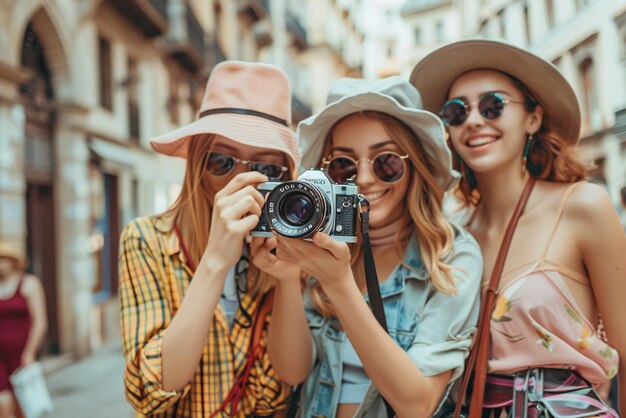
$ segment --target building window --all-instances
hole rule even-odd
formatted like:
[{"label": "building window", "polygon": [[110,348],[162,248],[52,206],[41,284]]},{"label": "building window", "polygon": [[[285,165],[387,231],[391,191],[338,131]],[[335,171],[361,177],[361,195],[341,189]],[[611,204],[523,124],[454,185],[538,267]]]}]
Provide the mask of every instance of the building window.
[{"label": "building window", "polygon": [[168,111],[171,123],[175,125],[180,125],[180,118],[179,107],[180,101],[178,81],[175,77],[170,77],[169,86],[169,96],[167,104]]},{"label": "building window", "polygon": [[528,5],[524,5],[524,25],[525,35],[526,45],[530,45],[531,40],[531,36],[530,21]]},{"label": "building window", "polygon": [[506,38],[506,28],[504,16],[504,9],[501,9],[497,14],[497,21],[499,25],[500,36],[503,38]]},{"label": "building window", "polygon": [[443,22],[439,21],[438,20],[435,24],[435,39],[437,43],[441,43],[445,41],[445,37],[444,30]]},{"label": "building window", "polygon": [[606,159],[602,157],[594,159],[593,167],[588,173],[588,181],[599,185],[606,186],[607,182],[605,173]]},{"label": "building window", "polygon": [[478,34],[484,36],[487,34],[487,30],[488,22],[487,20],[482,20],[479,26],[478,33]]},{"label": "building window", "polygon": [[590,0],[575,0],[576,11],[587,5],[588,3],[589,5]]},{"label": "building window", "polygon": [[554,27],[555,23],[554,4],[553,0],[546,0],[546,12],[548,25],[550,28]]},{"label": "building window", "polygon": [[415,27],[414,30],[413,34],[414,36],[414,42],[416,45],[420,45],[421,43],[421,28],[419,27]]},{"label": "building window", "polygon": [[111,46],[109,41],[103,37],[99,37],[99,64],[100,78],[99,76],[100,86],[99,90],[100,94],[100,106],[108,110],[112,110],[112,63]]},{"label": "building window", "polygon": [[595,90],[593,60],[590,58],[586,58],[579,64],[579,72],[582,90],[583,118],[583,126],[588,127],[586,128],[592,127],[592,115],[596,106],[596,94]]},{"label": "building window", "polygon": [[140,136],[140,127],[139,104],[139,97],[138,84],[139,78],[136,60],[129,58],[128,61],[128,72],[126,81],[129,117],[129,132],[131,139],[138,140]]},{"label": "building window", "polygon": [[394,54],[394,41],[389,41],[387,45],[387,58],[392,58]]}]

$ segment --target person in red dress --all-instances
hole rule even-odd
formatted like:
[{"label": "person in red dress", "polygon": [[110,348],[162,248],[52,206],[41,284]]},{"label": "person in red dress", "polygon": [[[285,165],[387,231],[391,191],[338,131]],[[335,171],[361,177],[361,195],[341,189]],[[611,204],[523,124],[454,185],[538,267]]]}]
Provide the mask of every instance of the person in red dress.
[{"label": "person in red dress", "polygon": [[11,247],[8,243],[0,241],[0,331],[0,386],[0,418],[16,417],[18,409],[12,393],[9,376],[18,368],[34,361],[45,336],[47,328],[47,322],[44,291],[40,280],[35,276],[24,272],[25,261],[18,251]]}]

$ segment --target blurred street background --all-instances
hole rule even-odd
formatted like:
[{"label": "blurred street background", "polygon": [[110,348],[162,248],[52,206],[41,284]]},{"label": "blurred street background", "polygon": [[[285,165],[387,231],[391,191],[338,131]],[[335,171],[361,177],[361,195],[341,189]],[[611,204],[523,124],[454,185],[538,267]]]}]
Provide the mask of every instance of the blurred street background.
[{"label": "blurred street background", "polygon": [[0,238],[21,247],[29,259],[29,270],[41,278],[45,289],[50,329],[42,354],[58,417],[132,416],[123,396],[123,362],[119,340],[117,289],[117,248],[120,229],[134,217],[164,211],[177,194],[183,173],[183,161],[154,154],[149,145],[149,138],[195,120],[208,75],[215,64],[228,58],[273,63],[286,71],[292,84],[293,125],[322,107],[330,81],[343,76],[375,78],[399,74],[407,77],[420,58],[443,44],[466,37],[497,37],[531,49],[555,64],[574,86],[583,114],[581,146],[586,157],[596,163],[591,180],[606,187],[623,220],[626,216],[619,192],[626,183],[626,0],[0,0]]}]

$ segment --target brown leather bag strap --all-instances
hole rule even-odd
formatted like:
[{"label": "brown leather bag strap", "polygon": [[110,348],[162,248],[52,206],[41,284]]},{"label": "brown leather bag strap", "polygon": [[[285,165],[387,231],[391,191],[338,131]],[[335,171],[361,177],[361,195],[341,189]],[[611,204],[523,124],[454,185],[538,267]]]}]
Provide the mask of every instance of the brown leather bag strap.
[{"label": "brown leather bag strap", "polygon": [[489,355],[490,329],[490,320],[498,290],[499,283],[514,232],[535,184],[535,179],[530,177],[518,201],[517,205],[506,229],[492,272],[488,288],[480,310],[477,332],[474,345],[470,353],[461,385],[461,389],[454,413],[454,418],[459,418],[463,401],[464,401],[469,384],[471,374],[474,374],[473,390],[470,405],[469,418],[480,418],[482,413]]}]

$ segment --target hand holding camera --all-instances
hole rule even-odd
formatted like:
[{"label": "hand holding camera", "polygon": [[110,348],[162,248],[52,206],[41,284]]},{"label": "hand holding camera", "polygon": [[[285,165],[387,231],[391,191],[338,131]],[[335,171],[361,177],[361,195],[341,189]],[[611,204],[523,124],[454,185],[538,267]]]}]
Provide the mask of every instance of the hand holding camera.
[{"label": "hand holding camera", "polygon": [[215,194],[209,239],[202,260],[213,268],[228,270],[240,259],[245,236],[259,223],[264,203],[263,197],[255,187],[256,184],[267,181],[267,177],[260,173],[252,171],[238,174],[221,190]]},{"label": "hand holding camera", "polygon": [[278,249],[279,244],[275,236],[267,238],[253,237],[250,244],[251,260],[253,264],[263,271],[271,275],[279,280],[299,280],[301,271],[291,258],[288,257],[283,249]]},{"label": "hand holding camera", "polygon": [[356,242],[357,232],[358,192],[357,186],[351,181],[341,184],[337,184],[330,179],[325,171],[320,169],[309,169],[299,176],[296,181],[287,181],[273,180],[257,185],[258,191],[267,196],[260,221],[252,231],[251,236],[268,237],[273,236],[272,230],[280,235],[291,238],[311,238],[315,232],[323,232],[341,242]]}]

